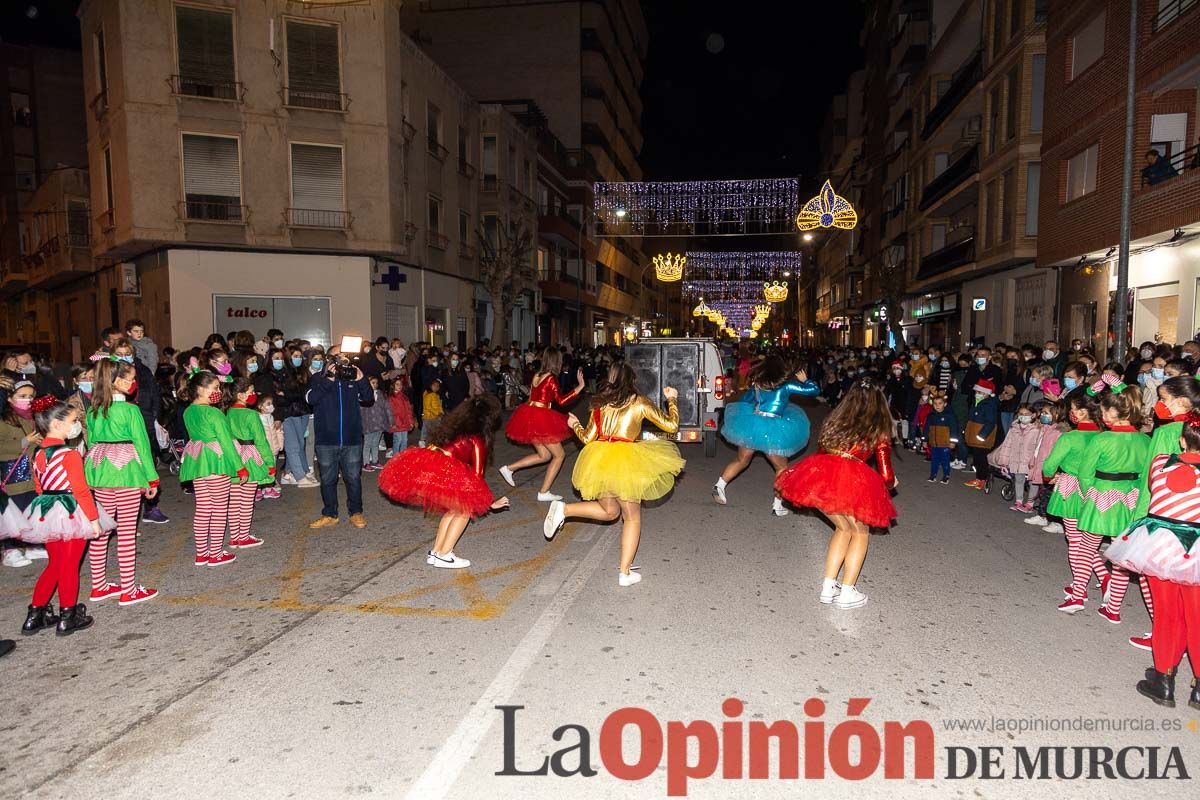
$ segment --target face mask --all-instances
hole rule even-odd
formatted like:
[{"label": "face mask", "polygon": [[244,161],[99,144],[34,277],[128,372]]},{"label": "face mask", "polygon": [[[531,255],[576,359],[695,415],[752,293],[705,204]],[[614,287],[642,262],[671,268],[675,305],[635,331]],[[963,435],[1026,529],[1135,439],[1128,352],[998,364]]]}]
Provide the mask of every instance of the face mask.
[{"label": "face mask", "polygon": [[271,364],[273,369],[277,371],[282,369],[285,363],[281,360],[272,360]]},{"label": "face mask", "polygon": [[123,356],[117,356],[118,360],[127,363],[132,364],[135,358],[131,355],[125,355]]},{"label": "face mask", "polygon": [[1071,391],[1078,387],[1078,382],[1075,378],[1069,377],[1064,377],[1063,381],[1063,385],[1066,390]]},{"label": "face mask", "polygon": [[14,398],[9,401],[12,406],[15,413],[20,417],[27,419],[32,418],[32,398]]},{"label": "face mask", "polygon": [[1157,380],[1163,380],[1165,377],[1165,369],[1162,368],[1152,367],[1150,372],[1152,377]]},{"label": "face mask", "polygon": [[282,339],[276,339],[273,341],[273,345],[277,348],[282,348],[282,347],[284,343]]},{"label": "face mask", "polygon": [[85,394],[92,394],[93,390],[93,382],[89,381],[82,381],[77,384],[78,389]]},{"label": "face mask", "polygon": [[208,397],[209,403],[212,405],[217,405],[221,401],[222,393],[220,389],[214,389],[209,392]]},{"label": "face mask", "polygon": [[274,408],[272,405],[264,405],[259,408],[261,414],[270,416],[269,415],[273,414]]},{"label": "face mask", "polygon": [[1027,424],[1031,423],[1033,419],[1031,415],[1019,415],[1018,420],[1019,422]]},{"label": "face mask", "polygon": [[1143,348],[1140,352],[1141,357],[1145,360],[1149,360],[1153,356],[1154,352],[1152,349],[1147,348]]},{"label": "face mask", "polygon": [[989,360],[987,357],[977,357],[975,360],[976,364],[980,366],[984,366],[988,364]]},{"label": "face mask", "polygon": [[1073,344],[1072,347],[1073,350],[1079,352],[1082,348],[1083,347],[1079,344]]},{"label": "face mask", "polygon": [[310,367],[310,372],[314,373],[318,373],[322,371],[324,367],[324,361],[312,361]]},{"label": "face mask", "polygon": [[899,368],[896,368],[892,370],[892,371],[894,375],[898,376],[902,374],[903,370]]},{"label": "face mask", "polygon": [[950,366],[950,362],[947,360],[942,360],[940,365],[944,368],[948,368]]},{"label": "face mask", "polygon": [[1042,384],[1042,379],[1038,377],[1030,377],[1030,384],[1036,388],[1040,387]]},{"label": "face mask", "polygon": [[1042,424],[1051,424],[1053,420],[1052,416],[1049,414],[1040,414],[1040,420]]},{"label": "face mask", "polygon": [[297,368],[301,366],[303,362],[303,359],[299,357],[292,357],[291,362],[292,366]]},{"label": "face mask", "polygon": [[232,365],[227,362],[214,365],[214,368],[217,373],[221,375],[229,375],[232,370]]},{"label": "face mask", "polygon": [[1169,420],[1173,418],[1173,414],[1165,402],[1159,400],[1154,407],[1154,413],[1156,417],[1162,420]]},{"label": "face mask", "polygon": [[78,438],[82,433],[82,425],[80,421],[75,421],[69,431],[67,438],[72,439]]},{"label": "face mask", "polygon": [[1145,385],[1149,374],[1143,372],[1138,374],[1138,383],[1143,386]]},{"label": "face mask", "polygon": [[258,399],[256,393],[252,392],[246,396],[245,404],[247,407],[251,407],[255,405]]},{"label": "face mask", "polygon": [[36,366],[31,360],[31,362],[24,364],[19,367],[19,373],[26,375],[31,375],[36,373]]},{"label": "face mask", "polygon": [[438,365],[438,360],[436,359],[431,359],[429,362],[430,366],[435,367],[439,366]]},{"label": "face mask", "polygon": [[248,372],[252,374],[257,372],[259,368],[257,362],[252,361],[247,363],[246,367]]},{"label": "face mask", "polygon": [[450,364],[452,368],[457,368],[459,361],[458,359],[450,359]]},{"label": "face mask", "polygon": [[988,395],[984,393],[980,393],[976,392],[975,395],[975,400],[977,404],[985,399]]},{"label": "face mask", "polygon": [[1054,359],[1057,354],[1056,351],[1047,349],[1042,351],[1042,356],[1043,360],[1049,361]]}]

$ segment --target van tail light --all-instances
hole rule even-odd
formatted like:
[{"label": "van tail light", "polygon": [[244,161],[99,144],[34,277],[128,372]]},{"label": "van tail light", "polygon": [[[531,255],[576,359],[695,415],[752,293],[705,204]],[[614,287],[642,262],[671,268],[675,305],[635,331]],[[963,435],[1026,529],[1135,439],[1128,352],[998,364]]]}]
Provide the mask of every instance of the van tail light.
[{"label": "van tail light", "polygon": [[726,380],[723,375],[719,375],[714,378],[714,387],[713,394],[715,399],[720,400],[724,399],[725,389],[725,384]]},{"label": "van tail light", "polygon": [[717,428],[717,424],[715,419],[707,419],[704,425],[706,428],[715,429]]}]

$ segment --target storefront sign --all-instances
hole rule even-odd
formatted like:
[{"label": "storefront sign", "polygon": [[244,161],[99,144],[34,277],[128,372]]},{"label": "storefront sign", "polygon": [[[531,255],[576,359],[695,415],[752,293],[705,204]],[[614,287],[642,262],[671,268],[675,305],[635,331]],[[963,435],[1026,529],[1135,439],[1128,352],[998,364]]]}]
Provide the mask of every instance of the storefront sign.
[{"label": "storefront sign", "polygon": [[272,328],[282,329],[286,338],[300,338],[328,347],[331,342],[331,330],[330,299],[326,297],[288,297],[242,296],[213,296],[214,320],[214,331],[224,334],[230,331],[247,330],[259,338]]},{"label": "storefront sign", "polygon": [[972,302],[972,311],[985,311],[987,307],[987,303],[986,298],[974,298]]}]

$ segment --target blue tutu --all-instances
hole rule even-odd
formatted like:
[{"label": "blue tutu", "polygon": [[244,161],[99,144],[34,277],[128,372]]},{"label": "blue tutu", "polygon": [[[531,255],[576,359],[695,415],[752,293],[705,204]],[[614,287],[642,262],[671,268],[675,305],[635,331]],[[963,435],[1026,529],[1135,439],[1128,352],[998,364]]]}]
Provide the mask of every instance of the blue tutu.
[{"label": "blue tutu", "polygon": [[781,416],[775,417],[756,414],[754,403],[744,402],[731,403],[726,408],[721,434],[729,443],[767,454],[789,457],[805,448],[809,440],[810,424],[807,415],[799,406],[789,403]]}]

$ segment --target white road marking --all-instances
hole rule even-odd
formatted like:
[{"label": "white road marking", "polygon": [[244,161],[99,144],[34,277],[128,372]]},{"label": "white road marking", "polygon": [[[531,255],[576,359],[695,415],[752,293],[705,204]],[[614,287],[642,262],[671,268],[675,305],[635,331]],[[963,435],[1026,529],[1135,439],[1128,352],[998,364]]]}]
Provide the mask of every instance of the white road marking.
[{"label": "white road marking", "polygon": [[506,703],[520,682],[523,674],[542,650],[591,576],[605,558],[614,537],[601,536],[587,552],[553,599],[517,645],[493,680],[463,718],[406,794],[406,800],[441,800],[445,798],[476,751],[497,717],[494,707]]}]

